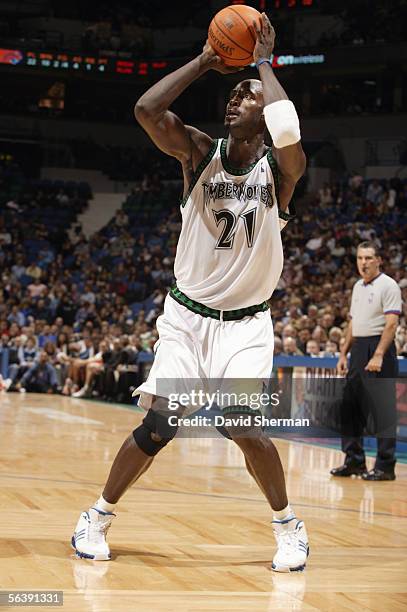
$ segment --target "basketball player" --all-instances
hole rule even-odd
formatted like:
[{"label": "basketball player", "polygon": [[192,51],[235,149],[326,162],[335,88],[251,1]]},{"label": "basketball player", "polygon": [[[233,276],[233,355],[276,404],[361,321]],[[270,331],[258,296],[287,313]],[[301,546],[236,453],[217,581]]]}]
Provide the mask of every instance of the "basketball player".
[{"label": "basketball player", "polygon": [[[182,164],[185,187],[181,205],[182,223],[175,264],[176,286],[165,299],[164,314],[156,321],[159,334],[154,363],[147,380],[138,390],[140,394],[139,405],[148,410],[143,422],[124,442],[116,457],[102,495],[92,508],[82,513],[71,542],[79,556],[96,560],[110,559],[110,552],[105,536],[112,520],[114,507],[124,493],[150,466],[154,458],[176,435],[177,427],[169,425],[165,412],[169,400],[157,389],[159,380],[219,379],[228,390],[228,380],[245,378],[255,382],[258,391],[270,374],[273,355],[273,327],[266,300],[270,297],[279,280],[283,265],[283,256],[280,229],[290,218],[288,206],[296,184],[305,170],[305,158],[300,142],[299,120],[295,108],[273,73],[270,58],[274,48],[275,32],[264,12],[259,29],[255,27],[257,40],[253,55],[261,80],[243,80],[234,87],[226,107],[225,124],[229,129],[228,140],[216,140],[195,128],[185,124],[168,108],[192,82],[211,69],[226,73],[234,70],[224,65],[207,43],[200,55],[184,66],[163,78],[142,96],[135,107],[135,117],[157,146]],[[278,548],[272,563],[273,570],[284,572],[302,570],[305,566],[309,548],[304,523],[297,519],[288,502],[282,465],[277,451],[271,440],[260,431],[243,432],[238,428],[224,432],[242,449],[248,470],[269,502],[274,515],[273,526]],[[227,414],[256,414],[250,407],[223,406]],[[265,147],[264,134],[267,127],[275,144],[272,150]]]}]

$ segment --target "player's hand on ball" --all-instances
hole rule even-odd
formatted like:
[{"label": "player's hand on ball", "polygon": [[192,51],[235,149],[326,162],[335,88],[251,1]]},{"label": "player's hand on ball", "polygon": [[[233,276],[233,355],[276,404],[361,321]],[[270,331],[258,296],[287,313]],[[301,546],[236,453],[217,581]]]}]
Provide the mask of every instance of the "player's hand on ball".
[{"label": "player's hand on ball", "polygon": [[254,20],[252,25],[256,35],[256,44],[254,48],[253,55],[254,62],[256,62],[262,58],[270,58],[273,52],[274,48],[276,34],[274,29],[264,11],[261,15],[260,25],[259,28]]},{"label": "player's hand on ball", "polygon": [[338,360],[336,368],[337,370],[337,374],[340,376],[345,376],[347,372],[348,369],[347,364],[347,357],[345,356],[340,356]]},{"label": "player's hand on ball", "polygon": [[235,73],[244,69],[244,67],[234,66],[229,66],[225,64],[221,58],[216,53],[210,44],[206,41],[201,57],[202,64],[210,68],[223,74]]}]

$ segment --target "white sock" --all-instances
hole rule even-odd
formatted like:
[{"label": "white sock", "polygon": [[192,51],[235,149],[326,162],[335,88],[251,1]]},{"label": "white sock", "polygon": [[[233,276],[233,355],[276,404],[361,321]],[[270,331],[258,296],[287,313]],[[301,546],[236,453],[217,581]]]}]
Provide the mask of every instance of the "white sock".
[{"label": "white sock", "polygon": [[104,499],[102,495],[100,497],[94,505],[95,508],[102,511],[103,512],[113,512],[116,504],[112,504],[108,502]]},{"label": "white sock", "polygon": [[274,511],[273,509],[273,519],[281,521],[286,520],[295,516],[295,514],[291,508],[289,504],[285,507],[285,508],[279,511]]}]

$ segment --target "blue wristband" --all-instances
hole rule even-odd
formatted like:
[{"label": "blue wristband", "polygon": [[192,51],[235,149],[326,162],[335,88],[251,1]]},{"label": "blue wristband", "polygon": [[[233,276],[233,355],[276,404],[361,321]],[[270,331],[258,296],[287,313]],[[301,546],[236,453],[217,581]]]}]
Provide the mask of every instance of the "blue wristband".
[{"label": "blue wristband", "polygon": [[268,58],[261,58],[256,62],[256,66],[258,70],[260,66],[260,65],[267,62],[268,63],[272,66],[272,61]]}]

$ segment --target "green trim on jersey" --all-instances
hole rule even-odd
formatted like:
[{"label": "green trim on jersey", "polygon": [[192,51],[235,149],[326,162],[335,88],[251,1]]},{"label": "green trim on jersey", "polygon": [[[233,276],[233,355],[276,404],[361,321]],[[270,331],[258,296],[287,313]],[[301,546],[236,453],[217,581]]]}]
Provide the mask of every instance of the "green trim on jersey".
[{"label": "green trim on jersey", "polygon": [[[284,211],[280,210],[279,211],[279,217],[285,221],[287,221],[287,222],[295,218],[296,216],[295,211],[292,212],[294,213],[288,213]],[[293,210],[293,205],[292,208]]]},{"label": "green trim on jersey", "polygon": [[291,207],[293,212],[291,214],[280,209],[279,190],[279,176],[278,167],[277,163],[272,154],[272,149],[270,148],[267,154],[267,159],[271,168],[273,176],[276,196],[278,208],[278,213],[280,218],[287,222],[291,220],[296,216],[294,207],[292,204]]},{"label": "green trim on jersey", "polygon": [[[209,317],[214,319],[221,320],[221,311],[206,306],[189,298],[179,290],[177,286],[174,286],[170,291],[169,295],[176,301],[190,310],[204,317]],[[245,316],[252,316],[258,312],[269,310],[269,306],[265,301],[261,304],[235,310],[223,311],[223,315],[222,319],[226,321],[242,320]]]},{"label": "green trim on jersey", "polygon": [[278,209],[280,204],[279,197],[279,179],[278,168],[277,163],[272,154],[272,149],[270,148],[267,153],[267,159],[273,175],[275,192],[277,203]]},{"label": "green trim on jersey", "polygon": [[262,416],[262,412],[258,409],[254,409],[248,406],[235,405],[231,405],[221,409],[223,416],[227,415],[240,414],[244,414],[254,416]]},{"label": "green trim on jersey", "polygon": [[227,145],[227,140],[222,138],[221,146],[220,151],[221,149],[221,159],[224,169],[230,174],[238,176],[241,176],[251,172],[256,165],[259,160],[256,161],[246,168],[235,168],[228,163],[226,151]]},{"label": "green trim on jersey", "polygon": [[186,194],[181,200],[181,207],[185,206],[188,199],[199,178],[213,157],[217,149],[218,143],[218,139],[215,139],[210,149],[207,154],[202,160],[198,166],[194,173],[190,184]]}]

